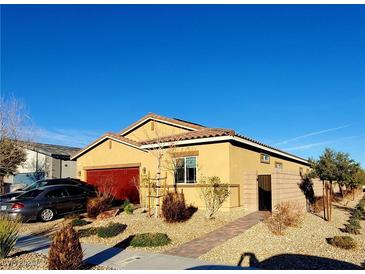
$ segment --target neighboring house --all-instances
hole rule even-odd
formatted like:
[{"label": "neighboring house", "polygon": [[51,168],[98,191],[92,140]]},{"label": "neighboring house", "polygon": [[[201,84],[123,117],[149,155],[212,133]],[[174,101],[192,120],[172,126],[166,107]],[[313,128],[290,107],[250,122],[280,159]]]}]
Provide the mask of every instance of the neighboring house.
[{"label": "neighboring house", "polygon": [[24,142],[26,153],[26,161],[18,167],[16,173],[5,177],[5,182],[11,188],[7,190],[13,190],[41,179],[48,178],[59,178],[76,177],[76,161],[70,159],[75,153],[79,151],[79,148],[73,147],[38,143],[28,142]]},{"label": "neighboring house", "polygon": [[[170,189],[176,183],[179,190],[183,189],[187,203],[200,207],[204,206],[200,193],[199,179],[201,175],[208,176],[219,176],[222,181],[229,184],[230,192],[230,198],[224,203],[224,208],[243,206],[250,210],[271,210],[276,203],[285,200],[299,200],[305,204],[305,199],[298,186],[300,182],[301,174],[309,170],[309,164],[307,160],[264,144],[241,135],[230,129],[211,128],[177,119],[168,118],[150,113],[117,134],[113,133],[107,133],[77,153],[72,159],[77,161],[77,174],[78,178],[94,184],[107,185],[122,198],[126,198],[138,203],[138,193],[133,184],[133,179],[139,180],[141,175],[149,172],[153,177],[157,171],[156,148],[164,148],[174,160],[176,167],[175,175],[166,168],[167,176],[167,184]],[[142,194],[143,199],[147,195],[145,188]]]}]

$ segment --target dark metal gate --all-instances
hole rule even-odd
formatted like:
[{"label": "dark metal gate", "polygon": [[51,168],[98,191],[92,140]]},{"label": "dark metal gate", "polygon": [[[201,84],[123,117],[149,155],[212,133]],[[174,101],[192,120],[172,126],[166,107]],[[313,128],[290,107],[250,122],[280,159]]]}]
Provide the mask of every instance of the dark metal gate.
[{"label": "dark metal gate", "polygon": [[271,207],[272,202],[271,183],[271,175],[258,175],[258,194],[259,210],[262,211],[271,211],[272,209],[272,205]]}]

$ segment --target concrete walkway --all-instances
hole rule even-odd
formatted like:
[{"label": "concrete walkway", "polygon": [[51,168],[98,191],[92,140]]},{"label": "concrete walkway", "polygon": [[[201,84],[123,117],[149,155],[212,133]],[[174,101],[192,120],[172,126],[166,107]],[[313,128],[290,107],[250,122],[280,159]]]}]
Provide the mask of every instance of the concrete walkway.
[{"label": "concrete walkway", "polygon": [[[172,270],[195,269],[243,269],[243,267],[219,265],[215,265],[209,262],[201,261],[196,259],[181,257],[158,253],[150,253],[141,251],[127,250],[116,247],[108,247],[97,244],[81,244],[84,251],[84,262],[96,265],[103,265],[114,269],[135,270]],[[17,248],[27,251],[40,253],[48,256],[48,254],[51,241],[50,241],[49,237],[42,235],[22,235],[16,243]]]},{"label": "concrete walkway", "polygon": [[202,255],[206,253],[215,247],[236,236],[263,220],[267,216],[268,212],[257,211],[249,214],[245,216],[231,222],[217,229],[198,238],[192,240],[173,249],[166,251],[165,254],[176,256],[180,256],[190,258],[197,258]]}]

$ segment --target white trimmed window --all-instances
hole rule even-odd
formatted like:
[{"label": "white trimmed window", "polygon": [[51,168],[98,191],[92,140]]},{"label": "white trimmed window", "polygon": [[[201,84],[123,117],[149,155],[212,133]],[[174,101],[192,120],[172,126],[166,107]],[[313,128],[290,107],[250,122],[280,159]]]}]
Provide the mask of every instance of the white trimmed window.
[{"label": "white trimmed window", "polygon": [[186,183],[184,184],[191,183],[196,183],[196,177],[197,157],[195,156],[189,156],[185,157],[180,157],[175,159],[176,163],[175,179],[175,183],[179,184]]}]

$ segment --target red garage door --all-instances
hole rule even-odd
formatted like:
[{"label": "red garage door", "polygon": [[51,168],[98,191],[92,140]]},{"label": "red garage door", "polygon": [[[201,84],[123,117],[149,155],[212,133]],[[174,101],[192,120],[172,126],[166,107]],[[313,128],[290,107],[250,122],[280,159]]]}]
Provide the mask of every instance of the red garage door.
[{"label": "red garage door", "polygon": [[139,194],[136,186],[139,182],[139,168],[133,168],[102,169],[88,170],[87,177],[86,181],[91,184],[96,186],[101,191],[108,191],[113,194],[114,198],[120,200],[128,200],[135,204],[139,202]]}]

